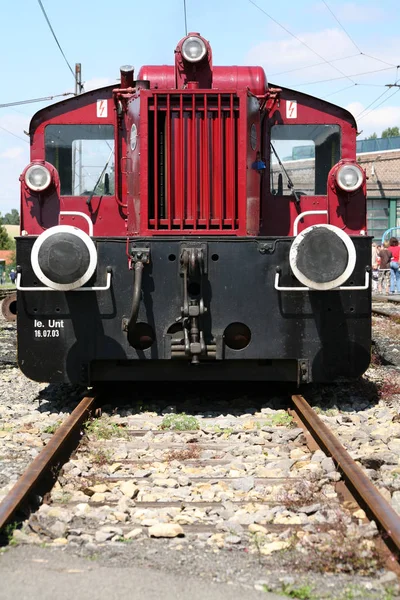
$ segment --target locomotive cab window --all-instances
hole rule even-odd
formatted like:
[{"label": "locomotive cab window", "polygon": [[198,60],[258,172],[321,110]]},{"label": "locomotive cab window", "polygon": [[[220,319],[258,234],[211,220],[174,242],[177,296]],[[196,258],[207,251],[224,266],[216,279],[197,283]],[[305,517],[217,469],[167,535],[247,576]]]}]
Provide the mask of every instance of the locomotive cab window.
[{"label": "locomotive cab window", "polygon": [[339,161],[341,156],[340,135],[340,127],[336,125],[324,125],[320,124],[302,125],[295,125],[276,125],[271,128],[271,147],[270,151],[271,161],[270,175],[271,179],[271,193],[275,195],[292,195],[292,190],[288,185],[288,176],[293,183],[295,192],[304,195],[327,195],[327,180],[330,169]]},{"label": "locomotive cab window", "polygon": [[61,195],[72,196],[86,196],[92,193],[96,196],[107,195],[114,195],[115,186],[114,135],[114,126],[108,125],[81,124],[83,125],[48,125],[45,130],[45,153],[46,161],[50,162],[57,170],[60,177]]}]

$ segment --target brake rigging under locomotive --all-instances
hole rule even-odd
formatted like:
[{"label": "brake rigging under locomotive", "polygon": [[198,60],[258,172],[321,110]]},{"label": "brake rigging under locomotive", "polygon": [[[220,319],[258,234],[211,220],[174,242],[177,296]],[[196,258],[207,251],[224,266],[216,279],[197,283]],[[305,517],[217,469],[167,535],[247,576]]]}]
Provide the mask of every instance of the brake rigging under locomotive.
[{"label": "brake rigging under locomotive", "polygon": [[370,288],[370,239],[366,234],[366,177],[356,162],[356,123],[348,111],[308,95],[268,84],[262,67],[214,67],[210,44],[196,32],[177,43],[174,66],[144,66],[135,80],[133,67],[122,66],[120,85],[101,88],[49,106],[35,114],[30,125],[31,161],[21,176],[21,235],[17,238],[18,352],[19,366],[28,377],[42,381],[91,383],[109,380],[230,380],[330,381],[340,376],[359,376],[369,365],[371,333]]}]

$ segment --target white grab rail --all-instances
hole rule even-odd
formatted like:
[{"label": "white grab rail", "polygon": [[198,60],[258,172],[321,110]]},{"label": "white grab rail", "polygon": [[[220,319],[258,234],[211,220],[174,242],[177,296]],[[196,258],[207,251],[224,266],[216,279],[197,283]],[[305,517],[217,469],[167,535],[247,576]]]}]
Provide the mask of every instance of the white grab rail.
[{"label": "white grab rail", "polygon": [[310,210],[299,214],[296,218],[294,222],[293,229],[293,235],[296,236],[298,235],[298,224],[300,221],[304,216],[313,215],[325,214],[328,215],[328,211],[326,210]]},{"label": "white grab rail", "polygon": [[308,287],[304,286],[300,287],[291,287],[279,286],[280,272],[277,272],[275,275],[274,288],[278,291],[305,292],[303,291],[318,292],[325,293],[331,291],[359,291],[368,289],[370,284],[370,273],[366,270],[365,276],[365,280],[364,285],[358,286],[341,286],[327,290],[318,290]]},{"label": "white grab rail", "polygon": [[[21,291],[28,292],[26,291],[45,292],[59,292],[66,293],[58,290],[48,287],[43,287],[29,286],[25,287],[21,285],[22,272],[17,272],[16,287],[17,291]],[[68,289],[68,293],[73,292],[105,291],[110,289],[111,283],[112,274],[111,270],[107,270],[106,285],[104,286],[80,287],[75,289],[69,290]]]}]

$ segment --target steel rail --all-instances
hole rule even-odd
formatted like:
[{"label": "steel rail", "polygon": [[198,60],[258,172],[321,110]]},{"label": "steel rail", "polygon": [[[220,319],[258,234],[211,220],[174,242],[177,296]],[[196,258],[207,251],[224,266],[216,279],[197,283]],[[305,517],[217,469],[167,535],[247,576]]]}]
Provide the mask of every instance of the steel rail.
[{"label": "steel rail", "polygon": [[15,518],[18,511],[28,506],[33,495],[43,495],[50,490],[57,476],[59,470],[79,443],[80,437],[80,427],[87,418],[94,408],[96,399],[94,395],[84,397],[73,411],[58,428],[47,444],[28,467],[14,486],[0,504],[0,531]]},{"label": "steel rail", "polygon": [[293,395],[292,400],[297,414],[304,424],[326,453],[330,455],[337,464],[342,473],[348,487],[370,519],[374,519],[378,527],[384,534],[384,541],[389,548],[399,556],[400,550],[400,517],[379,492],[335,436],[316,414],[304,398],[299,395]]},{"label": "steel rail", "polygon": [[380,309],[372,308],[372,314],[376,314],[377,315],[386,317],[390,319],[392,318],[395,319],[400,317],[400,315],[385,311],[384,309]]},{"label": "steel rail", "polygon": [[12,288],[4,288],[0,289],[0,300],[2,300],[8,296],[16,293],[16,288],[14,287]]}]

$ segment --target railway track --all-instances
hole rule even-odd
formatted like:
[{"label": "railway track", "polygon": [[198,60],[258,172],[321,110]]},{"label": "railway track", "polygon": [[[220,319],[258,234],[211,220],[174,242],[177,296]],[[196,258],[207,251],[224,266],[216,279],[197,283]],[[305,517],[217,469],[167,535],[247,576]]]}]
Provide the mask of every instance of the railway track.
[{"label": "railway track", "polygon": [[375,303],[389,303],[396,304],[400,303],[400,294],[393,294],[387,295],[372,293],[372,302]]},{"label": "railway track", "polygon": [[0,301],[8,296],[16,293],[16,291],[15,287],[11,288],[0,288]]},{"label": "railway track", "polygon": [[69,458],[71,454],[77,447],[80,441],[82,424],[88,419],[95,404],[95,396],[88,396],[83,398],[71,414],[57,430],[46,446],[28,467],[21,477],[0,505],[0,533],[11,521],[20,519],[21,514],[28,515],[32,509],[38,506],[38,500],[50,491],[57,477],[60,468]]},{"label": "railway track", "polygon": [[[72,516],[62,529],[63,538],[77,538],[84,522],[84,535],[101,543],[129,540],[147,533],[156,537],[205,536],[210,544],[220,545],[222,538],[236,544],[246,527],[245,534],[261,553],[268,554],[271,549],[289,548],[288,529],[296,539],[306,539],[321,510],[330,515],[326,528],[336,528],[339,511],[345,507],[346,518],[366,528],[366,515],[375,522],[381,535],[380,548],[385,545],[392,554],[386,553],[388,565],[399,573],[397,558],[400,554],[400,518],[302,396],[294,395],[287,413],[281,412],[280,421],[269,421],[267,413],[261,423],[246,415],[235,428],[215,424],[215,419],[204,417],[198,429],[195,417],[168,415],[163,419],[154,415],[145,419],[139,415],[128,422],[118,423],[108,419],[93,420],[87,431],[88,435],[82,439],[82,426],[96,407],[96,396],[86,396],[61,426],[0,505],[0,529],[5,531],[8,524],[29,516],[28,528],[44,540],[59,537],[59,530],[48,526],[51,515]],[[308,458],[314,459],[321,450],[334,461],[324,475],[302,469]],[[173,431],[159,428],[176,422],[182,417],[190,430]],[[103,527],[97,527],[93,520],[84,521],[90,510],[101,511]],[[38,497],[46,499],[41,508],[35,513]],[[281,466],[287,467],[287,476],[282,476]],[[274,513],[279,504],[285,509]],[[283,449],[280,457],[276,447]]]},{"label": "railway track", "polygon": [[16,321],[17,307],[17,297],[15,289],[0,289],[0,303],[1,313],[5,320],[13,322]]}]

